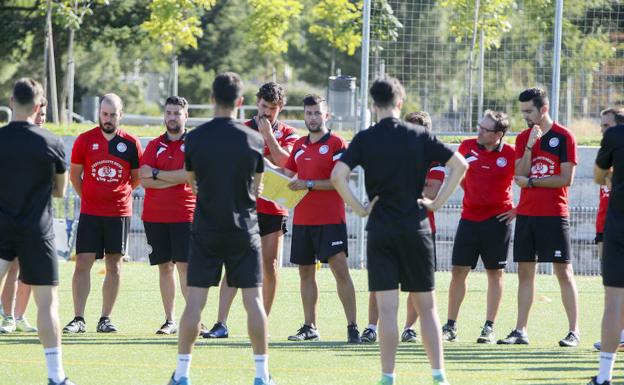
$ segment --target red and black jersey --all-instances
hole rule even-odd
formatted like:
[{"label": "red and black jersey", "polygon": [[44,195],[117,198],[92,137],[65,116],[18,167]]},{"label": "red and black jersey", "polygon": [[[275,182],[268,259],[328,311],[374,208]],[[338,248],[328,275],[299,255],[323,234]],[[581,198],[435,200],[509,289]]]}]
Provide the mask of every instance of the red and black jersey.
[{"label": "red and black jersey", "polygon": [[499,146],[490,152],[483,146],[478,143],[477,138],[463,140],[460,145],[458,151],[470,165],[461,183],[464,193],[462,212],[461,218],[478,222],[483,221],[513,209],[513,198],[512,189],[515,166],[515,151],[513,146],[501,142]]},{"label": "red and black jersey", "polygon": [[[444,165],[438,162],[431,163],[431,165],[425,180],[435,180],[443,182],[445,178],[446,172]],[[432,233],[436,233],[435,218],[434,214],[432,211],[428,211],[428,217]]]},{"label": "red and black jersey", "polygon": [[607,209],[608,209],[610,194],[610,189],[605,185],[601,185],[600,187],[599,206],[596,219],[596,233],[603,233],[604,231]]},{"label": "red and black jersey", "polygon": [[140,142],[136,137],[121,130],[109,141],[104,136],[99,126],[83,133],[77,137],[72,150],[71,163],[84,166],[83,174],[81,208],[81,213],[99,216],[132,216],[132,189],[130,181],[130,171],[139,168],[139,163],[142,152]]},{"label": "red and black jersey", "polygon": [[[289,126],[280,121],[276,121],[273,126],[273,133],[279,145],[283,148],[290,154],[295,142],[299,137],[295,128]],[[274,215],[289,216],[288,209],[287,209],[271,201],[266,200],[258,196],[257,201],[257,212],[265,214]],[[257,131],[259,130],[254,118],[243,123],[247,126]],[[265,142],[264,149],[264,156],[267,157],[271,155],[270,150]]]},{"label": "red and black jersey", "polygon": [[[331,173],[335,164],[347,148],[347,143],[339,137],[329,132],[316,142],[311,144],[308,136],[298,139],[284,168],[296,173],[301,180],[325,180],[330,179]],[[321,225],[346,223],[344,202],[336,190],[310,190],[294,209],[293,225]]]},{"label": "red and black jersey", "polygon": [[[192,222],[196,198],[188,184],[184,183],[162,189],[145,188],[145,197],[142,216],[142,220],[148,222],[168,223],[187,222]],[[149,142],[141,159],[141,165],[147,165],[158,170],[169,171],[184,169],[185,133],[179,140],[171,141],[166,133]]]},{"label": "red and black jersey", "polygon": [[[569,162],[577,165],[577,151],[575,138],[567,129],[558,123],[554,122],[551,129],[535,142],[531,152],[531,168],[529,177],[537,179],[561,174],[561,164]],[[554,188],[534,187],[521,189],[521,194],[517,214],[528,216],[569,216],[568,203],[568,187]],[[525,152],[531,128],[521,131],[516,140],[516,159],[521,159]]]}]

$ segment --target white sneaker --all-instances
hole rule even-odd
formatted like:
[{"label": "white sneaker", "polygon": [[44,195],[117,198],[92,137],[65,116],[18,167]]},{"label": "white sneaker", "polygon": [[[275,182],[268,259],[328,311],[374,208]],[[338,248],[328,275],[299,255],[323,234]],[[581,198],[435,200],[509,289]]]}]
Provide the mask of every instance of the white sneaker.
[{"label": "white sneaker", "polygon": [[30,324],[26,318],[16,319],[16,331],[20,332],[31,333],[35,333],[39,330],[37,328],[32,326]]},{"label": "white sneaker", "polygon": [[[601,343],[602,342],[598,341],[593,344],[594,348],[599,351],[601,350]],[[621,340],[618,346],[618,351],[624,351],[624,340]]]},{"label": "white sneaker", "polygon": [[16,324],[15,319],[11,316],[6,316],[3,321],[0,327],[0,334],[12,333],[15,332],[16,328]]}]

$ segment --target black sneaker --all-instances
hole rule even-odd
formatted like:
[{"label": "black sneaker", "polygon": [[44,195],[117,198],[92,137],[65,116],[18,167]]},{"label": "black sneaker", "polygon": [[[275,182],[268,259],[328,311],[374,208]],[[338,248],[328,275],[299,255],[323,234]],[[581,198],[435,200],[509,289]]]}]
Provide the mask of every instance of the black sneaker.
[{"label": "black sneaker", "polygon": [[508,344],[506,345],[513,344],[523,344],[528,345],[529,343],[528,335],[524,334],[520,331],[516,330],[513,330],[506,338],[498,340],[497,344],[501,345]]},{"label": "black sneaker", "polygon": [[305,341],[320,340],[320,334],[318,333],[318,329],[304,324],[297,332],[296,334],[288,337],[288,341]]},{"label": "black sneaker", "polygon": [[167,320],[156,332],[156,334],[163,335],[169,335],[176,334],[177,332],[177,327],[174,321],[171,321]]},{"label": "black sneaker", "polygon": [[444,324],[442,328],[442,340],[452,342],[457,341],[457,329],[454,325],[452,327],[447,324]]},{"label": "black sneaker", "polygon": [[482,328],[482,330],[481,334],[477,339],[477,343],[488,344],[492,344],[496,341],[494,331],[492,327],[487,325]]},{"label": "black sneaker", "polygon": [[569,332],[564,339],[560,340],[559,342],[559,346],[564,347],[576,347],[580,344],[580,339],[578,335],[574,332]]},{"label": "black sneaker", "polygon": [[597,381],[597,377],[595,376],[593,377],[592,377],[590,381],[587,385],[611,385],[611,382],[609,381],[605,381],[601,383],[598,383]]},{"label": "black sneaker", "polygon": [[86,326],[85,321],[81,318],[76,317],[70,321],[63,329],[62,332],[66,334],[86,333]]},{"label": "black sneaker", "polygon": [[96,330],[98,333],[114,333],[118,332],[118,330],[114,324],[112,323],[108,317],[104,317],[99,320],[99,321],[97,325]]},{"label": "black sneaker", "polygon": [[214,324],[214,326],[209,331],[203,334],[203,338],[227,338],[229,337],[229,333],[228,329],[226,325],[220,322],[218,322]]},{"label": "black sneaker", "polygon": [[404,342],[415,343],[418,341],[418,337],[416,331],[410,328],[408,328],[403,331],[401,335],[401,342]]},{"label": "black sneaker", "polygon": [[362,343],[375,343],[377,339],[377,335],[376,331],[370,328],[365,328],[361,335],[361,339],[360,337]]},{"label": "black sneaker", "polygon": [[348,325],[347,332],[348,330],[348,343],[353,344],[358,344],[362,342],[360,336],[359,331],[357,325],[353,324],[352,325]]}]

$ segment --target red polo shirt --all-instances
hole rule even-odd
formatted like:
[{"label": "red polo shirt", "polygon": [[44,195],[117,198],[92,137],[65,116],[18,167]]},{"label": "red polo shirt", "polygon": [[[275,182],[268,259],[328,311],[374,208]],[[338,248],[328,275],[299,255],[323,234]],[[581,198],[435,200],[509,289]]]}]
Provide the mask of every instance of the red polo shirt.
[{"label": "red polo shirt", "polygon": [[[568,162],[577,165],[577,150],[574,136],[564,127],[555,121],[551,129],[534,143],[531,154],[531,168],[529,177],[537,179],[561,174],[561,164]],[[568,205],[568,187],[554,188],[532,187],[534,188],[522,188],[517,212],[519,215],[534,216],[569,216]],[[516,140],[516,159],[521,159],[525,152],[531,129],[526,129],[519,134]]]},{"label": "red polo shirt", "polygon": [[596,233],[603,233],[604,229],[606,216],[610,195],[610,189],[604,185],[600,185],[600,191],[599,206],[596,219]]},{"label": "red polo shirt", "polygon": [[[142,220],[148,222],[168,223],[187,222],[192,222],[196,198],[188,184],[184,183],[162,189],[145,188],[145,197],[142,216]],[[146,148],[140,163],[162,171],[171,171],[184,169],[185,133],[179,140],[170,141],[166,133],[149,142]]]},{"label": "red polo shirt", "polygon": [[[289,153],[291,153],[295,141],[299,138],[295,128],[289,126],[277,120],[273,126],[273,133],[279,145]],[[289,215],[288,209],[281,206],[274,202],[266,200],[258,196],[256,205],[257,207],[257,212],[265,214],[287,216]],[[243,123],[247,126],[257,131],[258,129],[254,118]],[[264,151],[264,157],[270,155],[270,151],[265,142]]]},{"label": "red polo shirt", "polygon": [[[295,143],[289,159],[284,167],[297,174],[299,179],[306,180],[323,180],[330,179],[331,173],[335,164],[340,158],[347,147],[347,143],[339,137],[329,132],[316,142],[311,144],[308,136],[298,139]],[[310,190],[294,209],[293,225],[321,225],[346,223],[344,202],[336,190]]]},{"label": "red polo shirt", "polygon": [[460,145],[458,151],[469,162],[469,167],[464,178],[461,183],[464,193],[462,212],[461,218],[472,221],[483,221],[510,210],[513,208],[513,200],[512,189],[514,173],[515,151],[512,146],[501,142],[499,146],[492,151],[488,151],[473,138],[464,140]]},{"label": "red polo shirt", "polygon": [[121,130],[109,141],[104,136],[99,126],[79,135],[74,144],[71,159],[72,164],[82,165],[84,167],[82,184],[81,213],[98,216],[132,216],[132,189],[130,181],[130,171],[139,168],[139,162],[142,152],[140,142],[136,137]]}]

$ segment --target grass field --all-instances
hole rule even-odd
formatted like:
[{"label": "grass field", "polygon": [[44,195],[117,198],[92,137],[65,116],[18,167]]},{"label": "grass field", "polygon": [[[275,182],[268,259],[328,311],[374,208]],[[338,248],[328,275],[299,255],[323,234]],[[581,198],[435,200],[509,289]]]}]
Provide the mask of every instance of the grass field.
[{"label": "grass field", "polygon": [[[529,333],[532,344],[528,346],[485,346],[474,343],[484,320],[485,277],[481,272],[469,275],[469,291],[459,317],[459,342],[444,344],[448,375],[453,385],[514,384],[538,385],[545,384],[585,384],[597,368],[598,357],[591,344],[598,338],[602,308],[603,292],[599,277],[578,277],[581,306],[582,346],[576,349],[560,349],[556,343],[568,331],[555,277],[539,276],[536,299],[531,316]],[[95,265],[92,280],[92,291],[86,314],[88,333],[63,339],[64,359],[67,374],[80,385],[152,385],[165,384],[176,364],[176,337],[155,336],[154,332],[164,319],[159,295],[157,269],[139,263],[128,263],[123,265],[121,294],[112,318],[121,331],[115,335],[99,335],[94,332],[101,303],[102,264]],[[377,345],[346,345],[346,322],[334,288],[334,283],[330,271],[324,268],[318,274],[320,284],[319,317],[318,323],[322,341],[307,343],[291,343],[285,339],[300,326],[302,320],[297,271],[293,269],[282,269],[282,281],[270,320],[270,365],[272,374],[279,385],[373,385],[378,378],[380,370]],[[245,313],[239,296],[235,301],[229,323],[231,337],[226,340],[200,340],[194,352],[191,376],[194,385],[250,385],[254,374],[250,346],[246,336]],[[43,385],[46,375],[42,349],[35,335],[0,335],[0,384]],[[430,384],[430,372],[422,344],[400,344],[397,359],[398,383],[402,385]],[[500,314],[495,326],[498,337],[506,334],[514,325],[516,311],[515,302],[517,277],[510,274],[505,279],[506,288]],[[72,263],[61,264],[61,323],[66,323],[72,317],[71,284]],[[365,271],[353,271],[359,308],[358,319],[361,331],[366,325],[367,297]],[[445,321],[449,273],[438,273],[437,288],[440,316]],[[204,322],[211,325],[215,321],[217,290],[210,291],[207,307],[203,315]],[[27,316],[35,320],[35,308],[32,303]],[[182,301],[177,302],[177,316],[181,315]],[[618,375],[615,383],[623,382],[623,376]],[[404,318],[404,307],[399,317]]]}]

